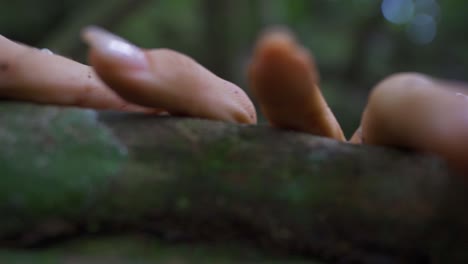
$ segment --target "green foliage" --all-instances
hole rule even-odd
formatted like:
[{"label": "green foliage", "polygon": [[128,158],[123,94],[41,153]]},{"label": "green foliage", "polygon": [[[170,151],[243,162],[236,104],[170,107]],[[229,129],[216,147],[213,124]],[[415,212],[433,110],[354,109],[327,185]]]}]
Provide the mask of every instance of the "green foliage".
[{"label": "green foliage", "polygon": [[[201,26],[202,18],[197,16],[198,12],[197,6],[195,2],[191,0],[176,0],[172,1],[160,1],[156,4],[152,2],[146,5],[137,12],[130,14],[124,23],[118,29],[119,33],[138,44],[144,47],[151,48],[165,47],[170,48],[193,55],[201,52],[200,46],[201,36]],[[173,23],[176,16],[177,22]]]}]

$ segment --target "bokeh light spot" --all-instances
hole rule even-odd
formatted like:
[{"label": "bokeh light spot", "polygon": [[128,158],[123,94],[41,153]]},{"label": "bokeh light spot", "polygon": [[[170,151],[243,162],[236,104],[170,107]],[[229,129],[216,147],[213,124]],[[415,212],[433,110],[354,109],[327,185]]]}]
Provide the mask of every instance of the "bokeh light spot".
[{"label": "bokeh light spot", "polygon": [[416,15],[407,28],[407,33],[410,39],[414,42],[418,44],[428,44],[432,42],[435,38],[437,29],[436,22],[432,16],[425,14]]},{"label": "bokeh light spot", "polygon": [[412,18],[414,14],[415,6],[413,0],[385,0],[382,2],[381,9],[383,14],[386,19],[391,22],[397,24],[403,24],[409,22]]},{"label": "bokeh light spot", "polygon": [[438,17],[440,12],[440,8],[438,4],[435,0],[415,0],[415,12],[419,14],[423,13],[432,16],[433,18],[437,18]]}]

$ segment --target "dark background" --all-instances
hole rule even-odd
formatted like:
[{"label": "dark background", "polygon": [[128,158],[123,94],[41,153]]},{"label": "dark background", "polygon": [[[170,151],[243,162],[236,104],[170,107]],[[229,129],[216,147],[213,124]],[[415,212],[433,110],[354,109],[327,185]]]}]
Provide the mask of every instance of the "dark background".
[{"label": "dark background", "polygon": [[286,25],[296,32],[303,44],[312,50],[319,65],[324,93],[348,136],[356,129],[369,91],[378,81],[394,72],[407,71],[423,72],[437,77],[464,80],[468,80],[468,32],[466,19],[468,8],[468,1],[462,0],[293,0],[85,0],[0,0],[0,34],[12,39],[42,48],[48,48],[57,53],[85,62],[86,47],[80,42],[79,33],[81,28],[90,24],[100,25],[146,48],[168,47],[185,53],[193,57],[216,74],[246,88],[246,71],[252,47],[258,33],[270,25]]}]

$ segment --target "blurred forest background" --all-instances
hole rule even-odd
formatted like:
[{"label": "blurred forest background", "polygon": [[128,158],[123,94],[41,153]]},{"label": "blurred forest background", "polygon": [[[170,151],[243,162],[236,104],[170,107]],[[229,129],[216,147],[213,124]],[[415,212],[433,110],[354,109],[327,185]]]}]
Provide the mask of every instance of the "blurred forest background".
[{"label": "blurred forest background", "polygon": [[468,30],[466,17],[468,9],[468,1],[463,0],[279,0],[55,0],[0,0],[0,34],[20,42],[50,50],[86,63],[86,48],[79,39],[80,28],[90,24],[100,25],[146,48],[168,47],[190,55],[219,76],[234,82],[247,90],[246,71],[252,47],[257,36],[265,27],[272,25],[284,25],[292,29],[305,46],[311,49],[319,66],[324,93],[348,136],[358,125],[368,92],[379,80],[392,73],[402,71],[417,71],[440,77],[468,81]]}]

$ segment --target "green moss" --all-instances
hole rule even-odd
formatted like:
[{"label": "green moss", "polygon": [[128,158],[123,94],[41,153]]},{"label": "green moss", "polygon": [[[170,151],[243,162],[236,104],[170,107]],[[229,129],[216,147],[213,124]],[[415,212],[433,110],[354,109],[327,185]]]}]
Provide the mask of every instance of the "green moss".
[{"label": "green moss", "polygon": [[[5,104],[0,106],[1,112],[0,141],[5,147],[0,156],[2,178],[0,208],[0,238],[15,245],[33,244],[67,233],[67,227],[83,233],[106,231],[147,231],[169,240],[197,241],[197,246],[204,239],[226,242],[241,239],[276,249],[302,250],[316,255],[327,254],[338,256],[374,254],[364,249],[362,241],[369,241],[378,247],[405,253],[408,247],[427,255],[438,255],[437,247],[452,245],[448,238],[434,246],[430,243],[445,234],[464,233],[465,222],[455,208],[466,200],[466,190],[461,187],[462,178],[450,177],[450,173],[439,160],[394,150],[364,146],[359,147],[297,133],[288,133],[264,127],[247,127],[196,119],[161,118],[152,116],[113,114],[114,118],[101,116],[97,122],[94,112],[60,108]],[[8,232],[19,232],[11,237]],[[46,159],[35,163],[33,159]],[[448,212],[440,213],[441,207]]]},{"label": "green moss", "polygon": [[[64,216],[78,214],[92,204],[94,195],[116,175],[126,155],[126,150],[120,145],[107,128],[97,122],[95,112],[74,109],[60,110],[53,108],[38,108],[37,106],[17,105],[2,102],[0,106],[0,144],[3,149],[0,153],[0,172],[2,180],[0,187],[0,210],[5,214],[12,210],[27,213],[24,217],[24,221],[48,213],[50,218],[57,214]],[[13,228],[14,221],[7,224],[0,218],[0,228]]]}]

